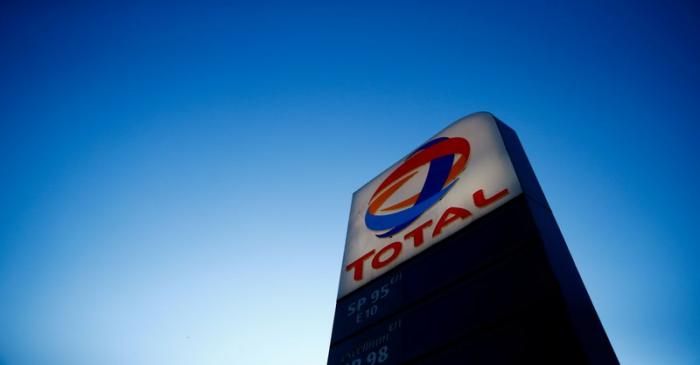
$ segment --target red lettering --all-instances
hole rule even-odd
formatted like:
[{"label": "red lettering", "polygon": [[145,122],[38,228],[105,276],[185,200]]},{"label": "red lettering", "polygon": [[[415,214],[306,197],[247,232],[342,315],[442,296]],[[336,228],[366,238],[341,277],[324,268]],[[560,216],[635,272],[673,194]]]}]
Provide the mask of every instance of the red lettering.
[{"label": "red lettering", "polygon": [[351,263],[346,266],[346,271],[354,270],[353,277],[354,281],[360,281],[363,277],[363,267],[364,261],[370,258],[375,252],[374,249],[369,252]]},{"label": "red lettering", "polygon": [[504,197],[509,193],[508,189],[504,189],[492,196],[488,198],[485,197],[484,189],[480,189],[473,194],[473,197],[475,205],[480,208],[487,206]]},{"label": "red lettering", "polygon": [[465,209],[456,207],[449,207],[443,214],[439,220],[432,234],[432,238],[438,236],[442,231],[442,229],[453,222],[458,219],[463,219],[471,216],[471,212]]},{"label": "red lettering", "polygon": [[419,247],[424,241],[424,237],[423,230],[426,228],[431,226],[433,222],[431,219],[406,234],[404,237],[405,241],[412,237],[414,247]]},{"label": "red lettering", "polygon": [[[402,249],[402,243],[397,241],[389,244],[383,248],[376,254],[372,260],[371,265],[374,269],[379,269],[387,265],[391,262],[398,257]],[[382,259],[382,255],[390,250],[392,251],[390,255],[386,259]]]}]

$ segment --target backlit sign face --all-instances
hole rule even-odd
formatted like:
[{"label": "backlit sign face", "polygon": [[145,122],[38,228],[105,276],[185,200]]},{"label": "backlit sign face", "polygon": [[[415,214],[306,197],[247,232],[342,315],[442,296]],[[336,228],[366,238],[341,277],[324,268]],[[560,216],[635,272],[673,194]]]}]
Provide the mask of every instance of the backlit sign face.
[{"label": "backlit sign face", "polygon": [[357,191],[353,197],[339,290],[339,298],[349,293],[404,261],[414,256],[500,206],[517,195],[522,191],[498,130],[496,122],[489,113],[476,113],[459,120],[442,131]]}]

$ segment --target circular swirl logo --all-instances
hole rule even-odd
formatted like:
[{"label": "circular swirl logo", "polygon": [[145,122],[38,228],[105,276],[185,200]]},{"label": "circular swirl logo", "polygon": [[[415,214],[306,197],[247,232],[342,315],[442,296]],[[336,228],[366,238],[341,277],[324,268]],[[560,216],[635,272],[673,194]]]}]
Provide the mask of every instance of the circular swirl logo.
[{"label": "circular swirl logo", "polygon": [[[376,236],[382,238],[394,235],[407,227],[445,195],[458,180],[457,176],[465,169],[470,151],[470,145],[466,139],[457,137],[439,137],[428,142],[418,148],[397,168],[381,183],[371,198],[365,217],[366,226],[370,229],[376,231],[387,231]],[[425,164],[429,164],[427,176],[421,189],[418,193],[387,207],[383,206],[394,194],[399,189],[418,173],[418,169]]]}]

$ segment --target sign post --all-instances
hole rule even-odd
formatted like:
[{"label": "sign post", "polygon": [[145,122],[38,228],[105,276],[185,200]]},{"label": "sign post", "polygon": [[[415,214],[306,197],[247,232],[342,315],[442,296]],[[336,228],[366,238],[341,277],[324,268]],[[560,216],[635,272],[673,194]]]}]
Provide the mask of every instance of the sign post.
[{"label": "sign post", "polygon": [[618,362],[522,147],[514,131],[488,113],[475,113],[455,122],[355,192],[353,196],[328,362],[335,365],[507,363],[517,362],[614,364]]}]

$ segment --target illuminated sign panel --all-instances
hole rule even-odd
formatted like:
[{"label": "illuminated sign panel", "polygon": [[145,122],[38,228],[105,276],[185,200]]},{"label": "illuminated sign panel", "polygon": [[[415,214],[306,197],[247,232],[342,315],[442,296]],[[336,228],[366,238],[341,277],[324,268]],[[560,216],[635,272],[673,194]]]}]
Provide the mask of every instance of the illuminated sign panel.
[{"label": "illuminated sign panel", "polygon": [[338,296],[342,297],[391,269],[402,262],[418,254],[519,195],[522,191],[494,118],[489,113],[477,113],[461,119],[449,126],[357,191],[353,197]]}]

